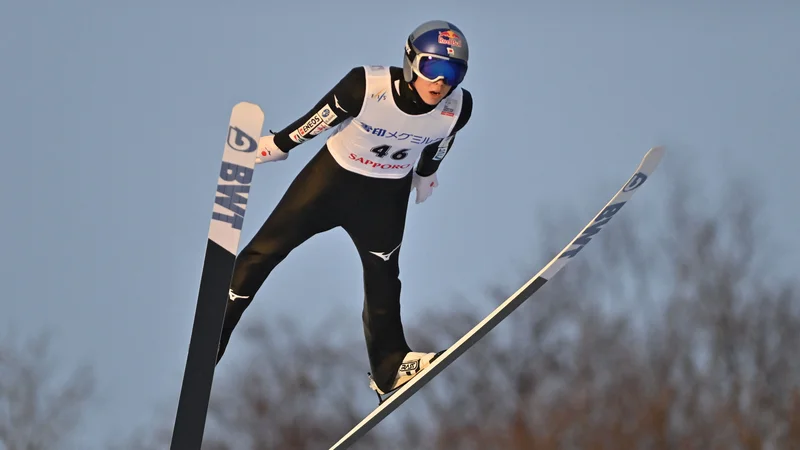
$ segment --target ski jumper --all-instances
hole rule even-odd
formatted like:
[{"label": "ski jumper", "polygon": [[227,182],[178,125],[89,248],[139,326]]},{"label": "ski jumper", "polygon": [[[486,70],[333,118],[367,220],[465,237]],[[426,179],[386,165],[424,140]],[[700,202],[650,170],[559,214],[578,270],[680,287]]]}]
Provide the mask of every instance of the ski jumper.
[{"label": "ski jumper", "polygon": [[366,66],[354,68],[333,87],[311,110],[275,135],[275,144],[285,152],[329,129],[333,130],[326,142],[295,178],[269,217],[236,259],[218,356],[219,362],[235,326],[270,273],[295,248],[316,234],[341,226],[352,239],[362,262],[364,286],[363,325],[372,374],[379,386],[389,383],[406,353],[411,351],[406,341],[400,315],[400,283],[398,260],[403,237],[412,179],[412,169],[423,177],[434,173],[453,145],[455,134],[468,122],[472,109],[472,98],[467,90],[457,86],[435,106],[425,104],[402,79],[402,69],[397,67]]}]

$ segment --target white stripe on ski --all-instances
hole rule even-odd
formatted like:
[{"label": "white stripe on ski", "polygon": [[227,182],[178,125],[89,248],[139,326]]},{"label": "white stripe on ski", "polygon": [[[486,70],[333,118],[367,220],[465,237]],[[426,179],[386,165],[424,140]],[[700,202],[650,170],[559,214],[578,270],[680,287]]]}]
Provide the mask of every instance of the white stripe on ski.
[{"label": "white stripe on ski", "polygon": [[656,169],[664,153],[664,147],[654,147],[647,152],[634,173],[623,186],[604,207],[581,231],[578,235],[532,278],[435,360],[429,366],[392,394],[335,444],[329,450],[338,450],[348,448],[375,426],[388,415],[485,335],[566,265],[611,219]]}]

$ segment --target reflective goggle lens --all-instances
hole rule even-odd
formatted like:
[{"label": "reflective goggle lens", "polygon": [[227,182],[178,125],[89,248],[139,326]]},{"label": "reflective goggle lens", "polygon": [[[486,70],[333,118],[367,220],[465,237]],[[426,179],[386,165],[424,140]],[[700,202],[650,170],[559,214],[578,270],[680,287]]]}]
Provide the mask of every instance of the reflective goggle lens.
[{"label": "reflective goggle lens", "polygon": [[451,86],[459,84],[464,78],[467,68],[463,63],[456,61],[427,56],[422,55],[419,60],[418,67],[419,72],[425,77],[431,80],[435,80],[440,77],[443,77],[445,82]]}]

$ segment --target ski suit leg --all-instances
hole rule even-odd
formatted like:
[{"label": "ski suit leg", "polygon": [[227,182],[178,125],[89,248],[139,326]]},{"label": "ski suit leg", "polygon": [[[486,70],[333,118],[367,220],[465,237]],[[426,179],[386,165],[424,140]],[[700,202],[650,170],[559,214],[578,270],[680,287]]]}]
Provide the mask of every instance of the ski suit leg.
[{"label": "ski suit leg", "polygon": [[232,277],[231,289],[227,303],[217,362],[221,359],[234,328],[260,288],[274,268],[287,257],[291,251],[316,234],[329,230],[337,226],[334,198],[337,178],[341,169],[326,151],[319,151],[295,178],[276,207],[253,238],[242,250],[237,257]]},{"label": "ski suit leg", "polygon": [[361,177],[358,184],[360,201],[351,208],[351,213],[344,219],[343,227],[355,244],[363,266],[364,298],[362,317],[368,355],[373,378],[382,389],[391,384],[404,356],[411,351],[406,341],[401,321],[400,302],[401,282],[399,278],[399,257],[404,231],[411,184],[411,175],[405,178],[397,180]]}]

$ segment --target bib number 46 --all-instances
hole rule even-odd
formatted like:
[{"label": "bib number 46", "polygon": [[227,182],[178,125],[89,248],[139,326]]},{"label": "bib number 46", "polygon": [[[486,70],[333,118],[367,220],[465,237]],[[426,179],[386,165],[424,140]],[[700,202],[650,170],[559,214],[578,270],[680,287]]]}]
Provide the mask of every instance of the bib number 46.
[{"label": "bib number 46", "polygon": [[[392,145],[383,145],[373,147],[370,151],[378,156],[378,157],[383,158],[387,156],[390,152],[392,147]],[[409,149],[401,149],[391,153],[390,158],[394,160],[401,160],[408,156]]]}]

